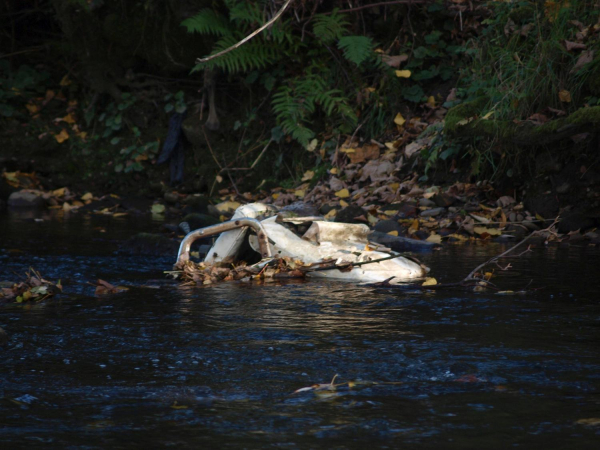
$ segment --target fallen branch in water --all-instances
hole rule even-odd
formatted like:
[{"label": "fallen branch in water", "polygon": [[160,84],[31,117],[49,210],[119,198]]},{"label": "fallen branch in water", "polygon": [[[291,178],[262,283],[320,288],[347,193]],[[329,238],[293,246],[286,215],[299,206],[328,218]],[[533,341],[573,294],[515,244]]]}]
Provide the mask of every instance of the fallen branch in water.
[{"label": "fallen branch in water", "polygon": [[[517,258],[526,253],[531,251],[530,246],[524,251],[517,255],[511,256],[507,256],[513,251],[521,246],[533,237],[547,234],[556,236],[555,226],[559,221],[559,217],[556,217],[550,226],[544,229],[535,231],[513,246],[499,255],[494,256],[478,266],[469,273],[463,280],[453,283],[418,284],[392,285],[390,282],[394,277],[388,279],[378,283],[367,284],[371,287],[380,287],[391,288],[433,290],[452,288],[469,288],[473,287],[483,289],[492,289],[498,291],[498,293],[508,292],[510,291],[503,291],[483,276],[478,276],[483,268],[489,265],[494,264],[503,271],[507,270],[512,267],[510,263],[503,268],[498,262],[501,258]],[[523,292],[532,282],[531,280],[526,287],[521,292]]]}]

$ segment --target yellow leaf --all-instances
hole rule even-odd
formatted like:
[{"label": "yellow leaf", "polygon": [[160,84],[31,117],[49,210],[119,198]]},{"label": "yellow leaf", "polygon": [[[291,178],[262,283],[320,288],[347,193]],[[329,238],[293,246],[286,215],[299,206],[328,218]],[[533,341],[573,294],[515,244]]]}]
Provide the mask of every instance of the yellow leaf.
[{"label": "yellow leaf", "polygon": [[154,214],[164,214],[165,210],[165,205],[161,204],[153,204],[151,208],[151,212]]},{"label": "yellow leaf", "polygon": [[371,93],[375,92],[376,90],[377,89],[373,87],[370,87],[366,88],[367,91]]},{"label": "yellow leaf", "polygon": [[483,120],[487,120],[496,112],[492,110],[493,111],[491,111],[484,115],[481,119]]},{"label": "yellow leaf", "polygon": [[492,272],[485,272],[484,274],[484,278],[489,281],[492,278],[493,274]]},{"label": "yellow leaf", "polygon": [[64,202],[62,206],[63,211],[69,211],[74,208],[74,207],[67,202]]},{"label": "yellow leaf", "polygon": [[64,141],[69,139],[69,135],[67,131],[65,129],[61,129],[63,130],[58,134],[54,136],[57,142],[60,143],[64,142]]},{"label": "yellow leaf", "polygon": [[310,143],[306,146],[307,151],[312,152],[315,150],[318,144],[318,140],[316,139],[314,139],[310,141]]},{"label": "yellow leaf", "polygon": [[397,230],[392,230],[394,231],[391,231],[387,233],[388,235],[397,236],[399,235]]},{"label": "yellow leaf", "polygon": [[94,199],[93,198],[93,194],[90,192],[88,192],[82,196],[81,199],[81,200],[85,201]]},{"label": "yellow leaf", "polygon": [[329,172],[334,175],[338,173],[338,169],[334,167],[335,168],[331,168]]},{"label": "yellow leaf", "polygon": [[394,119],[394,123],[398,125],[398,126],[402,126],[406,121],[403,116],[399,113],[398,113]]},{"label": "yellow leaf", "polygon": [[75,134],[82,140],[85,141],[88,133],[84,131],[82,131]]},{"label": "yellow leaf", "polygon": [[433,96],[429,96],[427,100],[427,104],[432,107],[435,107],[436,104],[435,99]]},{"label": "yellow leaf", "polygon": [[356,151],[356,149],[352,148],[340,148],[340,152],[349,154],[351,153],[355,153]]},{"label": "yellow leaf", "polygon": [[535,214],[536,219],[541,220],[539,221],[544,221],[544,218],[538,213]]},{"label": "yellow leaf", "polygon": [[474,227],[473,231],[478,234],[482,234],[486,233],[490,235],[495,236],[501,235],[501,231],[498,229],[494,228],[478,227]]},{"label": "yellow leaf", "polygon": [[580,419],[575,422],[578,424],[590,426],[600,426],[600,418],[587,418],[583,419]]},{"label": "yellow leaf", "polygon": [[277,199],[280,195],[280,193],[274,193],[273,195],[272,193],[272,197],[274,200],[278,200]]},{"label": "yellow leaf", "polygon": [[61,86],[67,86],[71,84],[73,82],[69,79],[68,75],[65,75],[61,80],[59,84]]},{"label": "yellow leaf", "polygon": [[72,124],[76,122],[72,114],[70,113],[63,117],[62,120],[63,121],[69,124]]},{"label": "yellow leaf", "polygon": [[510,290],[507,290],[503,291],[499,291],[495,293],[498,295],[507,295],[514,294],[514,291]]},{"label": "yellow leaf", "polygon": [[463,119],[457,122],[456,126],[463,126],[468,124],[474,120],[475,120],[475,117],[471,117],[469,118]]},{"label": "yellow leaf", "polygon": [[562,90],[558,92],[559,99],[561,102],[570,103],[571,101],[571,95],[569,91],[565,90]]},{"label": "yellow leaf", "polygon": [[339,202],[340,206],[344,207],[344,208],[349,206],[349,204],[343,200],[340,200]]},{"label": "yellow leaf", "polygon": [[312,180],[315,174],[314,171],[308,170],[304,173],[304,174],[301,180],[302,181],[308,181]]},{"label": "yellow leaf", "polygon": [[369,224],[373,225],[377,223],[379,220],[380,219],[370,213],[368,214],[367,215],[367,219],[369,223]]},{"label": "yellow leaf", "polygon": [[65,192],[66,188],[64,187],[62,188],[57,189],[53,191],[52,190],[52,195],[56,196],[57,197],[61,197],[65,195]]},{"label": "yellow leaf", "polygon": [[218,183],[222,183],[223,181],[223,177],[221,175],[217,175],[215,178],[216,182]]},{"label": "yellow leaf", "polygon": [[178,405],[178,402],[176,401],[175,400],[172,406],[171,404],[171,408],[176,410],[187,409],[188,409],[188,406],[182,405]]},{"label": "yellow leaf", "polygon": [[441,244],[442,240],[442,237],[438,234],[432,233],[426,240],[427,242],[438,243],[436,244]]},{"label": "yellow leaf", "polygon": [[436,279],[432,277],[427,277],[425,282],[421,284],[423,285],[421,286],[431,286],[436,285],[438,284]]},{"label": "yellow leaf", "polygon": [[337,210],[333,209],[331,209],[324,217],[326,220],[331,219],[335,217],[337,213]]},{"label": "yellow leaf", "polygon": [[335,192],[335,196],[339,197],[340,198],[346,198],[350,196],[350,194],[347,188],[345,188]]},{"label": "yellow leaf", "polygon": [[35,114],[40,111],[38,106],[34,104],[29,103],[25,105],[30,114]]},{"label": "yellow leaf", "polygon": [[389,150],[397,150],[397,147],[395,146],[395,142],[386,142],[385,145]]},{"label": "yellow leaf", "polygon": [[410,78],[411,74],[411,71],[409,70],[396,70],[395,73],[397,77],[402,78]]},{"label": "yellow leaf", "polygon": [[306,192],[302,189],[297,189],[294,194],[298,197],[301,198],[303,198],[304,197]]},{"label": "yellow leaf", "polygon": [[412,223],[409,228],[409,233],[411,233],[411,234],[419,230],[419,223],[418,219],[415,219]]}]

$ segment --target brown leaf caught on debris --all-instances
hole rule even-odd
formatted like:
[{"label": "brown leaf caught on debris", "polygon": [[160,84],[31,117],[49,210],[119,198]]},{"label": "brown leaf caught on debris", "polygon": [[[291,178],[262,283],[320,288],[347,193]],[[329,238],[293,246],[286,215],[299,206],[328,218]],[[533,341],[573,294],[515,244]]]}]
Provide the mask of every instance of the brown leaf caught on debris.
[{"label": "brown leaf caught on debris", "polygon": [[126,290],[126,288],[120,287],[115,286],[103,280],[99,279],[98,278],[95,293],[97,295],[101,295],[114,294],[122,292]]}]

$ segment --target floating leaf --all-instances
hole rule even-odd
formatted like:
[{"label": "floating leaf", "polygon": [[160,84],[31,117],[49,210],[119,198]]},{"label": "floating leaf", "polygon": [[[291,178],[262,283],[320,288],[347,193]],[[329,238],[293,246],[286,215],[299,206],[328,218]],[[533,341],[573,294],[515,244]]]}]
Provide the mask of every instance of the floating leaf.
[{"label": "floating leaf", "polygon": [[424,283],[422,283],[422,286],[431,286],[436,285],[438,284],[436,279],[432,277],[427,277]]},{"label": "floating leaf", "polygon": [[438,243],[436,244],[441,244],[442,240],[442,236],[441,236],[438,234],[432,233],[426,240],[427,242]]}]

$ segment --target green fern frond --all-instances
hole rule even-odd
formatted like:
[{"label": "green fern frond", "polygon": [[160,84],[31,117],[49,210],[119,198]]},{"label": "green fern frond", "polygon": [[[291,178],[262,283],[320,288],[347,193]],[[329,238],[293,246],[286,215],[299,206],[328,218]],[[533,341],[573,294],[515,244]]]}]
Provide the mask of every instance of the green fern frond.
[{"label": "green fern frond", "polygon": [[[193,72],[204,69],[211,69],[217,67],[231,74],[264,68],[276,61],[280,58],[278,49],[274,44],[269,45],[259,40],[248,42],[244,45],[234,50],[219,57],[204,63],[199,64],[194,67]],[[221,37],[215,45],[212,55],[226,49],[236,44],[241,39],[240,34],[236,33]]]},{"label": "green fern frond", "polygon": [[347,36],[341,38],[338,42],[338,46],[343,52],[346,59],[354,63],[358,66],[373,55],[374,47],[372,39],[365,36]]},{"label": "green fern frond", "polygon": [[313,31],[316,37],[324,44],[329,44],[336,40],[339,40],[346,33],[349,22],[345,20],[347,16],[338,13],[338,7],[330,15],[318,14],[315,15],[314,20]]},{"label": "green fern frond", "polygon": [[181,25],[187,28],[188,33],[212,34],[219,36],[223,36],[232,33],[227,19],[223,16],[210,9],[203,9],[197,15],[182,21]]}]

